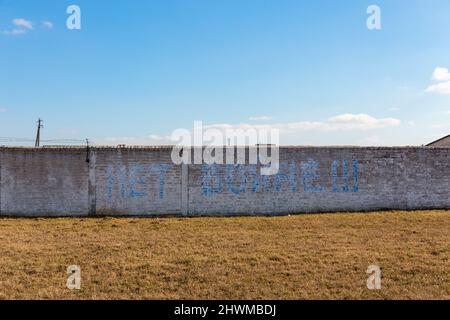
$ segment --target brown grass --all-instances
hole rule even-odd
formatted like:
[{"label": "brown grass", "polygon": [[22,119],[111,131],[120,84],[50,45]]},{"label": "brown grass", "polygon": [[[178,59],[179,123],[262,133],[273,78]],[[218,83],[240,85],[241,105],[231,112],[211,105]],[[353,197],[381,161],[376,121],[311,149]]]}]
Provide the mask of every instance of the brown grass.
[{"label": "brown grass", "polygon": [[[349,213],[276,217],[200,218],[185,219],[171,218],[136,219],[114,218],[85,219],[75,218],[49,219],[0,219],[0,298],[15,299],[254,299],[450,299],[450,211],[421,211],[417,212],[390,212],[365,214]],[[382,267],[382,290],[372,292],[366,288],[366,269],[371,263]],[[66,288],[66,267],[73,264],[80,265],[82,272],[82,289],[72,291]]]}]

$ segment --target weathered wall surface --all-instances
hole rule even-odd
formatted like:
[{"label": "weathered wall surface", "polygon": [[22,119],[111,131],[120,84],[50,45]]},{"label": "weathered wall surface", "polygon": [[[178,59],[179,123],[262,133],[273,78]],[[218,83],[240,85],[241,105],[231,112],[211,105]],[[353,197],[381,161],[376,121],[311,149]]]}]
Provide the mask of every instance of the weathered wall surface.
[{"label": "weathered wall surface", "polygon": [[280,152],[280,171],[274,176],[260,176],[260,165],[176,165],[171,162],[171,148],[94,148],[89,151],[81,148],[52,149],[0,148],[0,215],[25,216],[103,215],[203,215],[264,214],[279,214],[309,212],[439,208],[450,209],[450,148],[367,148],[345,147],[281,147]]},{"label": "weathered wall surface", "polygon": [[190,170],[189,189],[189,208],[193,214],[209,214],[276,213],[342,211],[389,209],[450,208],[450,149],[440,149],[426,150],[422,148],[287,148],[280,150],[280,170],[277,175],[265,177],[259,176],[256,166],[192,166]]},{"label": "weathered wall surface", "polygon": [[82,150],[63,150],[46,151],[22,148],[18,149],[8,149],[2,148],[0,152],[0,215],[23,216],[84,215],[88,215],[88,168],[86,164],[86,152]]}]

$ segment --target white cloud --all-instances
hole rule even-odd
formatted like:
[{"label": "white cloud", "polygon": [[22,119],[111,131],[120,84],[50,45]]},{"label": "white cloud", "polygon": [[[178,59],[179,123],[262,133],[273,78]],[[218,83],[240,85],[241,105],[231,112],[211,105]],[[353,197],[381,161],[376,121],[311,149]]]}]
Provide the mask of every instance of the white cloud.
[{"label": "white cloud", "polygon": [[171,138],[167,136],[163,136],[156,134],[152,134],[148,136],[148,139],[156,141],[163,141],[163,140],[167,141],[171,139]]},{"label": "white cloud", "polygon": [[441,67],[437,67],[434,71],[433,74],[433,79],[437,81],[450,81],[450,73],[448,69],[446,68]]},{"label": "white cloud", "polygon": [[155,134],[152,134],[146,137],[135,137],[131,136],[127,137],[110,137],[94,139],[93,142],[94,145],[103,146],[116,146],[118,145],[137,146],[165,145],[174,144],[170,141],[170,137],[163,136]]},{"label": "white cloud", "polygon": [[3,31],[3,34],[8,35],[23,35],[27,33],[27,30],[25,29],[13,29],[11,30],[7,30]]},{"label": "white cloud", "polygon": [[5,108],[0,108],[0,113],[8,112],[7,111],[7,109]]},{"label": "white cloud", "polygon": [[249,120],[252,121],[268,121],[272,119],[272,117],[268,116],[257,116],[253,117],[250,117]]},{"label": "white cloud", "polygon": [[[249,129],[262,130],[278,129],[281,134],[293,135],[298,137],[298,133],[309,131],[318,132],[343,131],[367,131],[397,126],[401,124],[400,120],[392,118],[376,118],[366,114],[352,114],[348,113],[335,116],[323,121],[305,121],[270,124],[263,124],[253,125],[248,123],[234,124],[223,123],[203,125],[203,129],[217,129],[225,134],[227,129],[234,130],[247,130]],[[155,134],[151,134],[145,137],[111,137],[98,139],[94,139],[94,144],[99,145],[116,145],[120,144],[131,145],[170,145],[176,143],[170,136]],[[370,136],[368,141],[360,141],[364,144],[379,144],[380,142],[377,136]]]},{"label": "white cloud", "polygon": [[450,81],[446,81],[448,82],[443,82],[433,85],[429,86],[426,90],[427,92],[434,93],[446,94],[450,94]]},{"label": "white cloud", "polygon": [[33,23],[31,21],[21,18],[15,18],[17,19],[13,19],[12,23],[16,26],[25,28],[30,30],[33,29]]},{"label": "white cloud", "polygon": [[16,27],[14,29],[8,30],[3,31],[2,33],[8,35],[14,35],[12,36],[19,35],[23,35],[27,33],[28,31],[33,29],[33,24],[31,21],[21,18],[17,18],[12,20],[12,24]]},{"label": "white cloud", "polygon": [[42,24],[43,27],[48,29],[52,29],[54,25],[53,24],[52,22],[48,21],[43,21]]},{"label": "white cloud", "polygon": [[341,131],[364,130],[368,130],[379,129],[387,127],[397,126],[401,124],[400,120],[393,118],[382,118],[378,119],[366,114],[344,114],[332,117],[326,121],[320,122],[303,121],[297,122],[282,123],[266,125],[255,125],[245,124],[245,123],[236,125],[230,124],[219,124],[205,125],[204,128],[215,128],[220,130],[233,129],[243,129],[243,130],[252,128],[259,129],[277,129],[281,132],[313,131],[311,130],[320,131]]},{"label": "white cloud", "polygon": [[343,114],[331,118],[326,122],[321,124],[319,127],[324,130],[368,130],[400,125],[400,120],[392,118],[382,118],[378,119],[366,114]]},{"label": "white cloud", "polygon": [[450,73],[448,69],[446,68],[441,67],[437,67],[434,71],[432,76],[434,80],[439,81],[439,83],[431,85],[425,90],[428,92],[433,93],[446,94],[450,94]]}]

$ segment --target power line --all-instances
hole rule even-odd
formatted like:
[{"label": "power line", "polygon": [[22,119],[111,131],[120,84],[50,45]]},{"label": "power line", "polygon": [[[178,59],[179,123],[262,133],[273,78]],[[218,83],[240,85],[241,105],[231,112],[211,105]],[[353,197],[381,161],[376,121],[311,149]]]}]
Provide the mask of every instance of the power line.
[{"label": "power line", "polygon": [[[46,144],[53,145],[57,144],[58,145],[84,145],[86,144],[86,140],[76,139],[48,139],[44,140],[40,139],[40,145]],[[6,144],[27,145],[31,145],[36,142],[34,139],[15,137],[0,137],[0,144]]]},{"label": "power line", "polygon": [[86,143],[86,140],[74,139],[53,139],[51,140],[41,140],[42,142],[51,143],[56,142],[60,143],[64,142],[71,143],[82,143],[82,144]]},{"label": "power line", "polygon": [[35,140],[33,139],[24,138],[12,137],[0,137],[0,141],[9,142],[35,142]]},{"label": "power line", "polygon": [[29,145],[33,143],[36,148],[40,146],[44,143],[52,145],[84,145],[89,142],[84,139],[71,139],[67,138],[49,139],[41,139],[41,130],[43,127],[43,120],[39,118],[37,122],[36,138],[34,139],[18,137],[0,137],[0,144],[8,144],[25,145]]}]

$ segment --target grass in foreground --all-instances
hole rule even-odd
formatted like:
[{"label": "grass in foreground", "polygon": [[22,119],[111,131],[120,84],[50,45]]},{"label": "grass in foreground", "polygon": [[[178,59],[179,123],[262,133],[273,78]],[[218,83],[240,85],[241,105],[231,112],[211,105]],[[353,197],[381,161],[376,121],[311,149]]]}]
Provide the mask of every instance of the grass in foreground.
[{"label": "grass in foreground", "polygon": [[[278,217],[200,218],[185,219],[169,218],[134,219],[116,218],[83,219],[75,218],[49,219],[0,219],[0,298],[13,299],[201,299],[371,299],[376,298],[411,299],[450,299],[450,211],[420,211],[416,212],[390,212],[363,214],[348,213]],[[366,288],[367,269],[372,263],[382,267],[382,290],[372,292]],[[66,288],[66,268],[70,265],[81,266],[82,289],[72,291]]]}]

